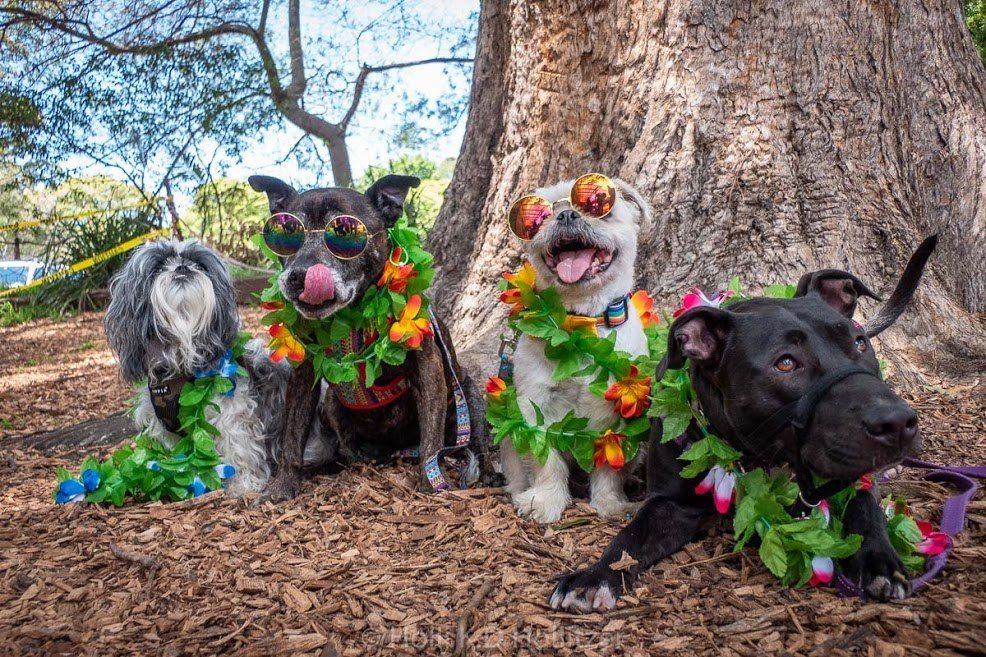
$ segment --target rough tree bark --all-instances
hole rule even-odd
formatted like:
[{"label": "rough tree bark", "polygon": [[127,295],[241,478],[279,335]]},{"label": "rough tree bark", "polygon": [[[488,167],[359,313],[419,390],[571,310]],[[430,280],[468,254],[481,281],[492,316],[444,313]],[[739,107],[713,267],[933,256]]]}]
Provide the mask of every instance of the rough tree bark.
[{"label": "rough tree bark", "polygon": [[846,2],[705,0],[549,0],[537,3],[491,0],[482,5],[471,104],[462,151],[431,243],[439,269],[438,304],[452,323],[460,348],[486,364],[504,316],[494,297],[497,274],[517,265],[519,249],[502,219],[512,199],[536,186],[595,170],[624,178],[653,203],[655,221],[642,228],[638,280],[668,307],[693,285],[715,288],[737,274],[750,289],[777,282],[794,282],[804,270],[836,266],[850,269],[877,290],[887,290],[922,236],[938,231],[942,240],[916,304],[883,343],[951,354],[983,355],[986,295],[986,74],[963,21],[960,0]]}]

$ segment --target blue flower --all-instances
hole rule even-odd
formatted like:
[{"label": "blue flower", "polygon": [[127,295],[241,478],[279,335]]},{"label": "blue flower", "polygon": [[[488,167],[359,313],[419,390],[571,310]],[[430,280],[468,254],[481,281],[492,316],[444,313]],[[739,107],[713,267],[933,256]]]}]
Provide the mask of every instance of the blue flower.
[{"label": "blue flower", "polygon": [[97,489],[100,483],[100,476],[98,471],[90,468],[84,471],[81,476],[81,481],[74,479],[67,479],[61,482],[58,487],[56,493],[56,504],[62,504],[83,501],[87,493],[91,493]]},{"label": "blue flower", "polygon": [[146,467],[150,470],[156,472],[161,470],[161,466],[159,462],[155,460],[147,461]]},{"label": "blue flower", "polygon": [[226,464],[222,464],[215,466],[215,470],[220,479],[226,479],[231,477],[235,475],[236,471],[233,465]]},{"label": "blue flower", "polygon": [[72,502],[79,502],[84,500],[86,491],[82,483],[74,479],[65,479],[58,486],[56,494],[56,504],[64,504]]},{"label": "blue flower", "polygon": [[197,378],[203,378],[215,376],[221,376],[227,378],[231,382],[232,386],[224,395],[228,397],[233,397],[236,387],[236,378],[238,367],[233,358],[233,352],[230,347],[214,367],[196,369],[194,376]]},{"label": "blue flower", "polygon": [[195,477],[192,483],[187,488],[193,495],[193,497],[197,497],[202,495],[208,491],[208,489],[204,483],[199,477]]}]

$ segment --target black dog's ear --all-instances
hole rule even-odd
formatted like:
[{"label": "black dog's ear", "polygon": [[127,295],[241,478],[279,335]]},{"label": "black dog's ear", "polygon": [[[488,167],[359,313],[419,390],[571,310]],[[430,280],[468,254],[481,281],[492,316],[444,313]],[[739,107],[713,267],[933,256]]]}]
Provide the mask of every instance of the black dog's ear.
[{"label": "black dog's ear", "polygon": [[413,176],[390,174],[376,181],[366,190],[365,195],[374,207],[379,211],[388,227],[393,226],[403,213],[403,208],[406,197],[410,189],[418,187],[421,179]]},{"label": "black dog's ear", "polygon": [[718,362],[721,357],[725,340],[732,323],[732,319],[728,311],[713,307],[703,306],[689,310],[674,321],[669,330],[668,339],[668,351],[658,368],[659,378],[663,376],[662,369],[679,369],[683,367],[686,359],[702,364],[713,364]]},{"label": "black dog's ear", "polygon": [[903,312],[913,295],[921,279],[926,264],[937,245],[938,236],[935,234],[925,239],[915,251],[909,260],[901,277],[887,302],[883,305],[872,319],[866,323],[864,329],[867,336],[874,337],[893,324]]},{"label": "black dog's ear", "polygon": [[847,318],[852,318],[857,305],[857,301],[860,296],[867,296],[877,300],[881,300],[879,296],[874,293],[855,276],[845,271],[833,269],[827,269],[807,273],[802,276],[798,283],[795,297],[802,297],[812,293],[818,294],[825,303]]},{"label": "black dog's ear", "polygon": [[273,214],[284,211],[289,203],[297,194],[294,188],[277,178],[268,176],[256,175],[248,177],[248,182],[255,191],[267,193],[269,207],[271,214]]}]

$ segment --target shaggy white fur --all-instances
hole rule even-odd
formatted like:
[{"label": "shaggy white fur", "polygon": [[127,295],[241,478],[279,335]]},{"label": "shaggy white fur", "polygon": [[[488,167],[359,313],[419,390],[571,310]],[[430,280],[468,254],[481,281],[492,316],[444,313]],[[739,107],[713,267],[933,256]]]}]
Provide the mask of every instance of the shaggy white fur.
[{"label": "shaggy white fur", "polygon": [[[573,284],[565,284],[544,260],[557,238],[557,214],[569,208],[567,202],[557,203],[555,213],[534,239],[526,243],[527,256],[535,269],[539,286],[556,288],[569,312],[582,315],[601,315],[610,303],[631,291],[633,285],[638,230],[641,222],[649,219],[649,209],[636,190],[621,181],[617,183],[618,199],[611,214],[604,218],[586,220],[581,230],[597,245],[614,253],[610,266],[593,277]],[[531,401],[541,409],[547,424],[560,420],[570,411],[587,418],[591,428],[603,430],[618,417],[613,404],[591,393],[587,388],[593,377],[575,378],[557,382],[550,377],[556,365],[544,356],[544,342],[521,334],[514,356],[514,382],[521,411],[528,422],[536,420]],[[545,524],[557,521],[571,502],[568,479],[573,459],[552,449],[543,466],[531,454],[520,458],[508,437],[501,442],[501,459],[507,487],[519,512]],[[606,465],[595,468],[590,477],[590,503],[601,516],[617,516],[632,510],[624,491],[624,479],[644,458],[643,444],[637,457],[618,472]],[[639,318],[631,309],[628,322],[614,329],[601,328],[598,333],[603,337],[616,330],[616,348],[635,356],[646,354],[647,344]],[[537,190],[537,194],[552,202],[568,199],[573,180]]]}]

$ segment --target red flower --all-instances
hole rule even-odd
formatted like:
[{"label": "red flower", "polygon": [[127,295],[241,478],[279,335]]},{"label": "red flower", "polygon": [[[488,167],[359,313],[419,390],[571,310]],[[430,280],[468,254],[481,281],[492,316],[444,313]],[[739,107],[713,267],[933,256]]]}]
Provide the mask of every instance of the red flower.
[{"label": "red flower", "polygon": [[270,311],[274,311],[282,309],[284,306],[283,302],[275,300],[273,301],[265,301],[261,302],[260,306],[263,310]]},{"label": "red flower", "polygon": [[413,263],[409,262],[402,264],[394,264],[402,261],[403,253],[401,246],[396,245],[390,257],[385,264],[384,270],[380,278],[376,284],[380,287],[386,287],[395,292],[401,293],[405,292],[409,281],[417,275]]},{"label": "red flower", "polygon": [[404,342],[409,348],[416,349],[420,347],[424,337],[432,334],[430,322],[427,317],[417,317],[422,305],[421,295],[414,294],[409,298],[402,312],[401,317],[390,326],[389,339],[394,342]]},{"label": "red flower", "polygon": [[951,545],[951,539],[949,535],[943,532],[932,531],[933,527],[928,521],[915,521],[922,534],[923,540],[915,546],[916,551],[921,554],[927,556],[933,556],[938,555],[945,551]]},{"label": "red flower", "polygon": [[504,303],[512,305],[509,315],[514,315],[524,309],[521,292],[522,288],[533,289],[536,278],[536,273],[529,261],[525,261],[521,268],[516,272],[512,273],[508,272],[502,273],[502,278],[507,281],[508,285],[507,289],[500,295],[500,301]]},{"label": "red flower", "polygon": [[500,394],[506,390],[507,385],[500,377],[494,376],[490,376],[486,383],[486,391],[490,396],[495,398],[500,396]]}]

